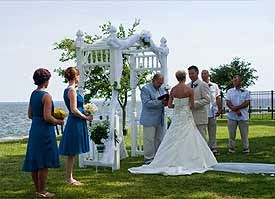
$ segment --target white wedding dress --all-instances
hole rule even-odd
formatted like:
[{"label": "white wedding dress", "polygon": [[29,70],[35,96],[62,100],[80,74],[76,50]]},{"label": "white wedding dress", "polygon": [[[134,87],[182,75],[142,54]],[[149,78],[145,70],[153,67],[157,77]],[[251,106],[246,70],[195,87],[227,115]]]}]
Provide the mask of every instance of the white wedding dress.
[{"label": "white wedding dress", "polygon": [[153,161],[148,165],[143,165],[139,167],[135,167],[127,169],[132,173],[151,174],[176,175],[189,175],[193,173],[203,173],[209,170],[213,170],[212,166],[216,166],[217,162],[214,155],[213,155],[206,142],[201,135],[195,125],[192,113],[189,107],[189,98],[174,98],[174,107],[171,126],[167,131],[163,141],[162,141]]}]

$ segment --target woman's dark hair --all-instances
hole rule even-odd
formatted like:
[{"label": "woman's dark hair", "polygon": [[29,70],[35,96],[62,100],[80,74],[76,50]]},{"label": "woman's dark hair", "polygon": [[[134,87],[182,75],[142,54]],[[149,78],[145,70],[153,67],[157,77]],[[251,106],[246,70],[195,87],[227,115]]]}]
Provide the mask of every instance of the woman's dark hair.
[{"label": "woman's dark hair", "polygon": [[65,70],[64,75],[66,82],[73,80],[78,74],[79,76],[79,70],[75,67],[69,67]]},{"label": "woman's dark hair", "polygon": [[43,84],[50,79],[51,75],[51,74],[47,69],[43,68],[40,68],[36,70],[33,75],[34,84],[39,86]]}]

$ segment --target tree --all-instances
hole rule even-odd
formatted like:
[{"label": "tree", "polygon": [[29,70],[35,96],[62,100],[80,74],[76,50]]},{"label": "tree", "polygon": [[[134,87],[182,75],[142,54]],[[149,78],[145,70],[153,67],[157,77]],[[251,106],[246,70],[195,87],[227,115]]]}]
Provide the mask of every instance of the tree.
[{"label": "tree", "polygon": [[218,84],[222,91],[224,92],[233,87],[232,80],[233,76],[235,75],[239,75],[242,77],[243,83],[242,87],[246,88],[250,86],[255,84],[255,81],[259,78],[253,73],[257,73],[256,69],[255,69],[251,67],[251,63],[245,61],[238,57],[234,57],[231,63],[227,64],[221,65],[215,68],[210,68],[211,78],[212,81]]},{"label": "tree", "polygon": [[[112,87],[109,80],[109,73],[106,73],[102,67],[98,66],[97,67],[91,68],[87,71],[87,78],[84,84],[84,88],[86,93],[84,98],[86,103],[92,98],[103,98],[106,100],[110,99],[112,94]],[[130,95],[129,91],[131,90],[130,85],[130,66],[126,55],[123,55],[123,66],[122,77],[120,82],[121,88],[117,90],[119,93],[118,97],[118,101],[122,111],[122,120],[123,134],[126,135],[127,134],[126,121],[126,109],[128,98]],[[74,46],[74,40],[69,38],[65,38],[65,39],[55,43],[54,50],[62,50],[60,61],[65,62],[69,60],[76,59],[76,50]],[[90,44],[94,43],[97,40],[102,38],[102,36],[108,34],[108,30],[111,25],[111,22],[108,22],[98,27],[100,27],[102,34],[101,36],[97,35],[92,36],[85,33],[84,38],[84,42]],[[122,24],[119,26],[119,30],[117,33],[117,38],[125,38],[130,36],[134,34],[138,25],[140,25],[140,20],[136,19],[131,28],[129,28],[126,34],[126,30]],[[152,72],[148,71],[144,71],[143,73],[137,74],[138,81],[137,84],[140,89],[140,85],[144,84],[150,81]],[[61,76],[64,76],[64,70],[60,67],[54,70]]]}]

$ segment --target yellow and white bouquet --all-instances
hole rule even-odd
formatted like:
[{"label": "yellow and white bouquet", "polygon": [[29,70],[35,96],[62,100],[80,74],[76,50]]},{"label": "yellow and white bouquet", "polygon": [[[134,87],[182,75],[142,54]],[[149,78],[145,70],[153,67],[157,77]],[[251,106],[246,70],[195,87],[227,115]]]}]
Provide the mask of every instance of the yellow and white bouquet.
[{"label": "yellow and white bouquet", "polygon": [[[53,116],[53,117],[57,119],[64,120],[67,115],[67,114],[63,109],[58,108],[54,109]],[[59,135],[59,131],[57,125],[56,126],[56,130],[58,135]],[[63,135],[63,125],[61,125],[61,132]]]},{"label": "yellow and white bouquet", "polygon": [[84,105],[84,113],[87,115],[92,115],[98,111],[98,107],[93,103],[88,103]]}]

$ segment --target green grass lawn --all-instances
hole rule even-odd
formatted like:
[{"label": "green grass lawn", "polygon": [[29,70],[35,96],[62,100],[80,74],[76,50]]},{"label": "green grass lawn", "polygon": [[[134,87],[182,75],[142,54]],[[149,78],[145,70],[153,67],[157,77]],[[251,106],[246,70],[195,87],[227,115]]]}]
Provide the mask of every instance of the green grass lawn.
[{"label": "green grass lawn", "polygon": [[[75,165],[75,177],[86,185],[79,187],[75,187],[65,184],[64,179],[65,179],[64,158],[61,156],[61,169],[49,169],[48,186],[48,190],[57,194],[55,198],[146,198],[225,198],[229,199],[242,198],[275,198],[275,178],[269,175],[251,174],[241,174],[209,171],[203,174],[194,174],[190,176],[173,176],[151,175],[137,175],[131,174],[126,170],[130,167],[142,165],[143,160],[143,156],[131,157],[121,161],[121,169],[112,173],[111,168],[99,168],[96,174],[95,167],[79,168],[77,162]],[[244,162],[275,163],[275,120],[251,120],[249,137],[251,149],[251,155],[243,155],[240,139],[239,132],[237,134],[237,150],[235,154],[227,154],[227,140],[228,138],[225,118],[218,121],[218,129],[217,138],[220,155],[216,158],[220,162]],[[21,171],[23,161],[26,149],[26,140],[22,140],[16,142],[0,143],[0,198],[33,198],[34,190],[30,174]],[[127,148],[130,149],[130,135],[126,136]]]}]

